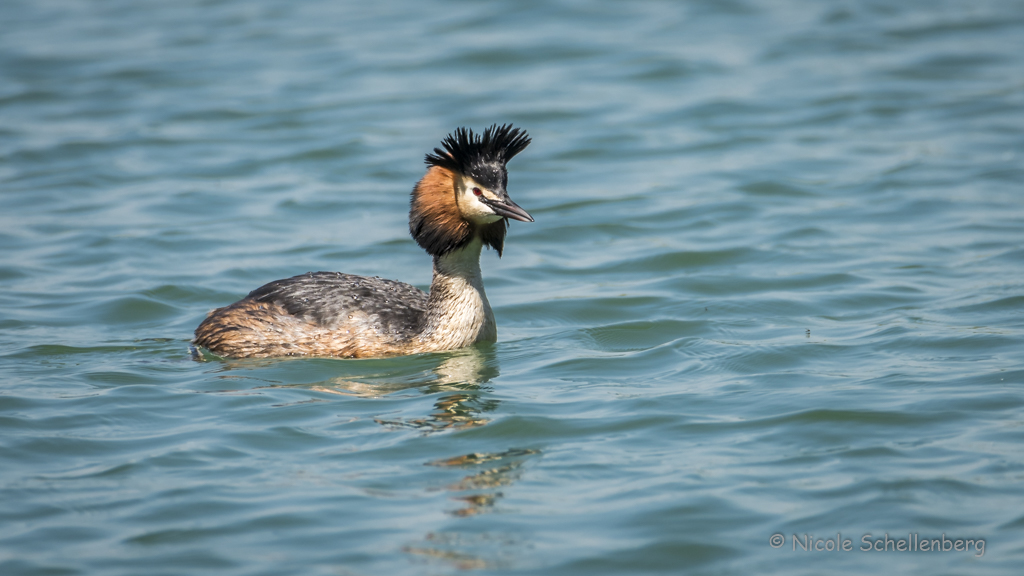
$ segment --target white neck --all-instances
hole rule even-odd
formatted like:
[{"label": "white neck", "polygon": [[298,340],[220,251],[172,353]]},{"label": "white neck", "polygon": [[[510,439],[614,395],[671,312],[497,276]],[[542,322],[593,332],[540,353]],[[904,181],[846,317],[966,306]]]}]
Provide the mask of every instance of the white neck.
[{"label": "white neck", "polygon": [[426,326],[420,337],[421,342],[427,347],[438,350],[464,347],[480,341],[495,341],[497,333],[494,317],[484,290],[479,263],[482,246],[481,240],[476,237],[464,247],[434,259],[433,277],[429,297]]}]

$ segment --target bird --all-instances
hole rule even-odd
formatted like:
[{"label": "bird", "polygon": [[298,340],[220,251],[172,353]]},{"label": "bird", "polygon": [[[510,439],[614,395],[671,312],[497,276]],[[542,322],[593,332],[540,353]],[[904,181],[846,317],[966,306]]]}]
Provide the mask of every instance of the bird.
[{"label": "bird", "polygon": [[511,199],[507,191],[507,163],[532,142],[526,131],[509,124],[493,124],[481,133],[462,127],[455,129],[424,159],[428,169],[410,193],[409,231],[415,242],[433,258],[433,273],[429,293],[399,281],[334,272],[312,272],[264,284],[236,303],[211,311],[195,330],[193,352],[203,358],[202,349],[220,357],[235,358],[309,357],[376,358],[451,350],[497,340],[497,326],[484,289],[479,262],[483,246],[495,250],[501,258],[509,220],[534,222],[534,218]]}]

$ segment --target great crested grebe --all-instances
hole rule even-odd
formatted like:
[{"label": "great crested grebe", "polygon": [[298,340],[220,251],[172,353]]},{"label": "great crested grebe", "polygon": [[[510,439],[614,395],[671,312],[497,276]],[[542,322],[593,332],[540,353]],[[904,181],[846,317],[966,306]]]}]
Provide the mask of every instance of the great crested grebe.
[{"label": "great crested grebe", "polygon": [[497,334],[494,316],[485,294],[479,264],[482,247],[487,244],[501,256],[509,218],[526,222],[535,220],[508,197],[506,163],[532,142],[526,132],[511,126],[494,124],[479,135],[466,128],[457,129],[426,157],[427,171],[411,192],[409,231],[418,244],[433,257],[433,277],[429,294],[403,282],[331,272],[313,272],[265,284],[234,304],[212,311],[195,330],[194,345],[226,357],[312,356],[358,358],[391,356],[455,349],[486,341],[495,341]]}]

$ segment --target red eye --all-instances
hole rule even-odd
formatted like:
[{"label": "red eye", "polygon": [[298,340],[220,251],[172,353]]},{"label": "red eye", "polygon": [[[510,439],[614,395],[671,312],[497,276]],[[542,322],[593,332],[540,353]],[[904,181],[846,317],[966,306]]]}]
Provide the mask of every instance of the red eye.
[{"label": "red eye", "polygon": [[482,195],[482,191],[479,188],[475,187],[472,190],[473,194],[477,196],[481,196]]}]

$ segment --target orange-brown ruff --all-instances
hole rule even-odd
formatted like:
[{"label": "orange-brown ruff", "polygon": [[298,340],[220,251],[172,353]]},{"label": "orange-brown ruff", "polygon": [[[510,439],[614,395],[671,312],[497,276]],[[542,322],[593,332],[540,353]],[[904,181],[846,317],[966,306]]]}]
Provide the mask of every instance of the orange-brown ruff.
[{"label": "orange-brown ruff", "polygon": [[454,349],[497,338],[493,313],[487,300],[479,268],[479,258],[483,245],[502,253],[508,218],[533,222],[532,217],[508,198],[506,163],[531,142],[526,133],[509,125],[493,125],[480,135],[465,129],[457,130],[426,158],[430,168],[413,190],[410,206],[410,232],[419,245],[434,257],[434,274],[429,294],[405,283],[333,272],[310,273],[265,284],[236,303],[212,311],[196,330],[193,343],[218,355],[232,357],[316,356],[356,358],[379,357]]}]

